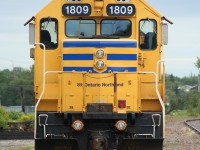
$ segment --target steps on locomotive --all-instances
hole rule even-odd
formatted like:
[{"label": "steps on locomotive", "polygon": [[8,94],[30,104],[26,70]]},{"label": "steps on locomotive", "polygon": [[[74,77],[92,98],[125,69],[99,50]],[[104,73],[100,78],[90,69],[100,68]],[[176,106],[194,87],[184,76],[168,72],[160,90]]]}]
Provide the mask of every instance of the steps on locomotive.
[{"label": "steps on locomotive", "polygon": [[151,134],[147,134],[149,133],[145,134],[145,133],[140,134],[136,134],[135,133],[134,138],[155,138],[156,131],[156,127],[160,127],[161,123],[161,115],[159,114],[152,114],[152,117],[153,125],[148,125],[153,127],[153,133]]}]

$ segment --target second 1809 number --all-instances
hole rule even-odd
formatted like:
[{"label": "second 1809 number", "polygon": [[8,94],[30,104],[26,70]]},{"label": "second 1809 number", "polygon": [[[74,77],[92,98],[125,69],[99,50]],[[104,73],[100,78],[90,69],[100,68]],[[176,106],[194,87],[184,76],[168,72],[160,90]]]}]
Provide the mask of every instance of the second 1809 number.
[{"label": "second 1809 number", "polygon": [[110,16],[133,16],[135,13],[135,6],[131,4],[109,4],[107,7],[107,14]]}]

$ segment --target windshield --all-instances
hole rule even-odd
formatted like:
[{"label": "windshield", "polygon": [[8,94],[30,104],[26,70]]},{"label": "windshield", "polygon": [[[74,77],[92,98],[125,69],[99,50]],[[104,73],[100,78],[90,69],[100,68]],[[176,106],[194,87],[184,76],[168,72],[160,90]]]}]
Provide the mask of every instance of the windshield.
[{"label": "windshield", "polygon": [[[118,19],[112,20],[102,20],[99,27],[99,24],[97,25],[95,20],[78,20],[70,19],[66,21],[66,35],[69,37],[89,38],[114,38],[127,37],[131,36],[132,32],[132,28],[131,21],[129,20],[116,20]],[[95,28],[100,27],[100,29],[98,30]],[[97,32],[95,31],[100,31],[100,33],[95,33]]]},{"label": "windshield", "polygon": [[131,22],[128,20],[103,20],[101,23],[101,35],[111,35],[115,36],[126,37],[130,36],[132,31],[131,28]]},{"label": "windshield", "polygon": [[96,34],[96,25],[95,20],[67,20],[66,23],[66,35],[70,37],[82,37],[80,36],[87,37],[92,36]]},{"label": "windshield", "polygon": [[[40,27],[40,43],[46,44],[45,45],[47,50],[48,49],[56,49],[58,46],[58,21],[54,18],[43,18],[42,20],[41,18]],[[43,48],[42,45],[41,48]]]},{"label": "windshield", "polygon": [[157,48],[157,24],[155,20],[151,19],[144,19],[140,21],[140,36],[139,43],[140,49],[145,50],[153,50]]}]

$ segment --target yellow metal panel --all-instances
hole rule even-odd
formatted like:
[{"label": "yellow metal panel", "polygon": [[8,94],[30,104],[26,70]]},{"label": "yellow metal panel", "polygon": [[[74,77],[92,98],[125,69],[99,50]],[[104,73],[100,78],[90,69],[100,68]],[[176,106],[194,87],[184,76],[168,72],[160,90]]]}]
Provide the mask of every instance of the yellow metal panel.
[{"label": "yellow metal panel", "polygon": [[[89,102],[86,103],[108,103],[108,96],[106,95],[93,95],[92,98],[92,102],[87,101]],[[113,101],[112,100],[112,102],[113,102]]]},{"label": "yellow metal panel", "polygon": [[83,95],[76,95],[70,94],[72,95],[67,95],[67,96],[62,98],[65,99],[62,101],[66,101],[65,104],[67,104],[63,106],[66,108],[62,110],[64,111],[71,112],[77,111],[75,112],[82,112],[83,110]]},{"label": "yellow metal panel", "polygon": [[114,84],[114,79],[113,74],[88,74],[86,77],[85,87],[86,91],[86,103],[110,103],[114,105]]},{"label": "yellow metal panel", "polygon": [[82,60],[76,61],[78,60],[74,61],[76,60],[71,60],[67,61],[63,61],[63,66],[68,67],[72,66],[77,67],[79,66],[84,67],[93,66],[94,65],[94,61],[92,60],[93,61]]},{"label": "yellow metal panel", "polygon": [[148,83],[144,84],[146,83],[141,83],[141,99],[158,99],[156,92],[155,85],[155,83]]},{"label": "yellow metal panel", "polygon": [[[63,49],[62,54],[93,54],[96,50],[98,48],[82,48],[76,47],[78,48],[63,48],[62,51]],[[81,38],[81,40],[73,39],[69,39],[67,40],[63,40],[66,41],[86,41],[86,40],[82,40]],[[91,41],[89,40],[87,40],[87,41]]]},{"label": "yellow metal panel", "polygon": [[62,111],[62,74],[58,74],[58,104],[57,111],[60,112]]},{"label": "yellow metal panel", "polygon": [[48,100],[42,99],[40,103],[40,105],[39,105],[37,110],[40,111],[46,111],[53,112],[51,111],[57,112],[57,100],[52,100],[54,99]]},{"label": "yellow metal panel", "polygon": [[[42,99],[50,100],[53,99],[58,99],[58,84],[46,84],[45,89],[45,91],[43,95]],[[36,89],[38,89],[37,92],[39,94],[36,95],[36,99],[39,99],[40,96],[42,91],[42,85],[41,85]]]},{"label": "yellow metal panel", "polygon": [[[158,99],[158,97],[156,93],[155,84],[156,83],[141,83],[141,99]],[[162,84],[160,84],[162,83],[158,84],[158,88],[160,93],[162,94],[160,95],[164,95],[162,93],[163,88],[162,90]]]},{"label": "yellow metal panel", "polygon": [[138,75],[136,74],[124,74],[122,73],[117,75],[117,83],[122,85],[117,87],[117,101],[120,100],[126,100],[126,105],[128,106],[124,109],[117,108],[118,113],[126,113],[126,111],[133,112],[138,112],[139,108],[138,107]]},{"label": "yellow metal panel", "polygon": [[145,112],[154,111],[161,111],[161,109],[162,111],[161,106],[158,100],[143,100],[141,101],[142,103],[142,111],[147,111]]},{"label": "yellow metal panel", "polygon": [[83,87],[78,88],[78,84],[83,84],[83,74],[79,73],[64,73],[62,77],[62,110],[63,112],[67,111],[74,112],[72,111],[81,112],[83,111]]},{"label": "yellow metal panel", "polygon": [[113,66],[117,67],[115,66],[122,67],[137,67],[138,63],[137,61],[108,61],[106,62],[110,65],[108,66],[112,66],[115,67]]}]

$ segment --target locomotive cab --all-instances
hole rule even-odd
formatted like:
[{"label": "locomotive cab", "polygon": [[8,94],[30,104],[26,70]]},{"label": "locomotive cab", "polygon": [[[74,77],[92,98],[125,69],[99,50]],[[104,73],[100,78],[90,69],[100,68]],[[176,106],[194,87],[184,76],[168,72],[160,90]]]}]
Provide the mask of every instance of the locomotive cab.
[{"label": "locomotive cab", "polygon": [[145,149],[160,150],[162,147],[164,136],[165,110],[164,105],[165,97],[163,51],[163,44],[167,44],[167,25],[162,23],[162,16],[143,0],[137,0],[133,1],[129,0],[93,0],[88,2],[87,0],[53,0],[28,22],[30,27],[30,43],[36,45],[31,50],[35,68],[34,79],[35,103],[35,129],[34,133],[35,141],[35,149],[40,150],[48,148],[54,150],[58,149],[91,150],[112,150],[116,149],[123,150],[134,149],[141,150]]}]

